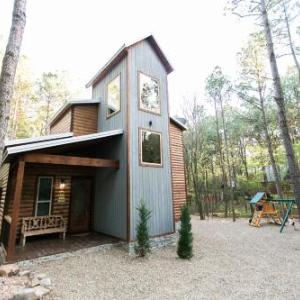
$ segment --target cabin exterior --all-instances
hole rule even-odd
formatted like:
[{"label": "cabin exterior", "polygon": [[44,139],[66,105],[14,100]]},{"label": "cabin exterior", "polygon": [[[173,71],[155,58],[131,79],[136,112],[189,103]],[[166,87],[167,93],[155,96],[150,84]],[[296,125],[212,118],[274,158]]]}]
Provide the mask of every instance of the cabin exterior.
[{"label": "cabin exterior", "polygon": [[50,126],[50,135],[45,137],[13,141],[6,143],[0,175],[1,194],[0,201],[0,241],[7,255],[7,260],[13,260],[17,242],[23,235],[24,228],[28,231],[29,222],[34,235],[35,226],[56,227],[48,220],[52,216],[63,218],[67,235],[91,232],[99,233],[129,242],[135,241],[136,235],[136,228],[138,221],[137,207],[142,199],[153,214],[149,222],[150,236],[155,237],[173,233],[180,216],[180,208],[186,201],[186,187],[183,154],[183,133],[185,126],[178,119],[170,117],[167,81],[167,75],[172,71],[172,67],[153,37],[149,36],[144,39],[121,48],[105,66],[92,78],[86,87],[92,87],[92,100],[69,101],[53,116]]}]

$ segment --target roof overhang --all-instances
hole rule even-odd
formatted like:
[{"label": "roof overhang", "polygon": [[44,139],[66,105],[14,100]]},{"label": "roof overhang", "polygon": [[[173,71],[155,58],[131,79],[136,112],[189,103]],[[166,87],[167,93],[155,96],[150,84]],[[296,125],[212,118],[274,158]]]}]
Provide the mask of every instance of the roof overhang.
[{"label": "roof overhang", "polygon": [[3,163],[9,162],[14,156],[23,154],[29,152],[49,149],[61,146],[70,145],[82,145],[88,142],[96,141],[114,136],[118,136],[123,134],[123,129],[118,129],[116,130],[106,131],[93,134],[77,136],[73,137],[73,136],[61,139],[51,140],[41,142],[31,143],[16,146],[6,147],[4,151],[3,158]]},{"label": "roof overhang", "polygon": [[266,193],[264,192],[257,192],[259,193],[255,193],[257,194],[251,199],[250,204],[255,204],[260,201],[265,197],[266,197]]},{"label": "roof overhang", "polygon": [[73,133],[71,132],[67,132],[69,133],[65,133],[49,135],[37,137],[20,139],[13,140],[9,140],[5,141],[5,147],[19,146],[27,144],[30,144],[42,142],[54,140],[57,140],[66,138],[73,137]]},{"label": "roof overhang", "polygon": [[98,104],[100,103],[100,99],[85,99],[83,100],[74,100],[68,101],[52,116],[50,120],[50,126],[56,122],[70,107],[77,105],[89,105]]},{"label": "roof overhang", "polygon": [[128,45],[124,44],[114,55],[92,78],[86,85],[86,89],[87,88],[96,84],[115,66],[127,55],[128,51],[128,49],[132,47],[138,43],[144,40],[147,40],[154,50],[158,57],[161,61],[166,70],[167,74],[171,73],[173,70],[173,68],[171,64],[164,53],[163,52],[153,36],[154,35],[149,35],[145,37],[134,42],[128,44]]},{"label": "roof overhang", "polygon": [[108,74],[109,70],[110,70],[120,62],[127,54],[127,48],[125,44],[114,54],[114,56],[98,71],[86,85],[86,88],[88,88],[93,85],[100,81],[104,76]]},{"label": "roof overhang", "polygon": [[182,130],[187,130],[187,127],[177,119],[174,117],[170,116],[170,121],[171,121]]}]

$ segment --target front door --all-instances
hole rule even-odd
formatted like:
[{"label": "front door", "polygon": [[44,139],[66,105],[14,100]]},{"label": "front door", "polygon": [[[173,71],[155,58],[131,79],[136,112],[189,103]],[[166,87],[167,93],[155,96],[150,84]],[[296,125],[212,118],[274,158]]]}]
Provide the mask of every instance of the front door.
[{"label": "front door", "polygon": [[89,231],[90,227],[90,216],[92,184],[92,180],[89,178],[72,178],[71,193],[70,217],[69,225],[69,229],[70,233],[84,233]]}]

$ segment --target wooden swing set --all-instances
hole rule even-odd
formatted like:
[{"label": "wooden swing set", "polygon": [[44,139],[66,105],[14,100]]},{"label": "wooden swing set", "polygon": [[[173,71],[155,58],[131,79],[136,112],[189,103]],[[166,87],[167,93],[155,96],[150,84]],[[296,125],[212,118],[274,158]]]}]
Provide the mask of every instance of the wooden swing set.
[{"label": "wooden swing set", "polygon": [[[268,221],[273,220],[274,224],[281,225],[280,229],[280,233],[282,233],[284,227],[288,219],[293,207],[297,202],[293,199],[275,199],[271,198],[264,192],[259,192],[251,199],[250,204],[254,206],[254,209],[252,217],[249,221],[249,225],[257,227],[261,227],[261,220],[267,217]],[[287,206],[283,218],[281,219],[275,204],[281,204]]]}]

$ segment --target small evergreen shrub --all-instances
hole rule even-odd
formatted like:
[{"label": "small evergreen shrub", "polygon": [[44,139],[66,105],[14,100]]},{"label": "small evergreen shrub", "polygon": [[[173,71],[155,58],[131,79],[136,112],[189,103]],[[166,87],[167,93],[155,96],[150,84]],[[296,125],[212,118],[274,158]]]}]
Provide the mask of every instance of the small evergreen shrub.
[{"label": "small evergreen shrub", "polygon": [[179,239],[178,243],[177,252],[178,256],[183,259],[190,259],[193,255],[192,247],[193,239],[192,232],[191,219],[189,209],[187,205],[184,205],[181,209],[181,216],[180,220],[181,222],[181,226],[179,232]]},{"label": "small evergreen shrub", "polygon": [[137,226],[137,242],[134,248],[135,253],[140,257],[143,257],[150,253],[150,244],[148,228],[148,222],[151,216],[151,211],[150,211],[146,208],[145,204],[142,200],[140,204],[140,205],[137,209],[139,213],[139,222]]}]

